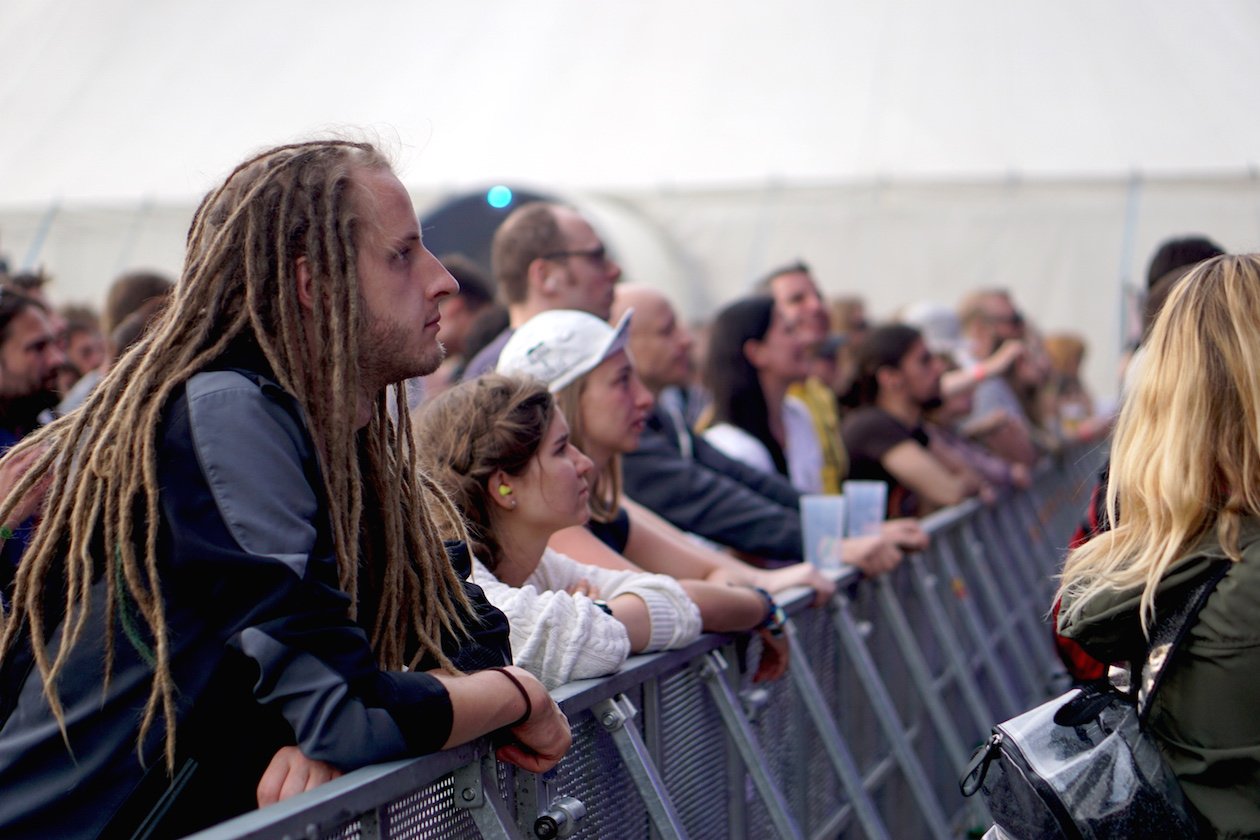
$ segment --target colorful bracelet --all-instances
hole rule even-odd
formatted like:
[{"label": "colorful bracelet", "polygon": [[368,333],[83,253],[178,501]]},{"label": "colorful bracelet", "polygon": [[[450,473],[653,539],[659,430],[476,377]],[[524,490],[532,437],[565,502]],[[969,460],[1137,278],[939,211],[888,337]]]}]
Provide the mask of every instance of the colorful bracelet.
[{"label": "colorful bracelet", "polygon": [[14,536],[15,533],[13,529],[6,525],[0,525],[0,541],[6,541]]},{"label": "colorful bracelet", "polygon": [[752,587],[767,603],[767,615],[757,628],[768,630],[772,636],[778,637],[783,635],[786,618],[786,614],[782,608],[774,599],[770,593],[761,587]]},{"label": "colorful bracelet", "polygon": [[519,719],[504,728],[514,729],[528,721],[532,714],[532,703],[527,690],[518,678],[505,668],[499,667],[488,669],[489,670],[499,672],[510,680],[520,693],[525,703],[525,712]]},{"label": "colorful bracelet", "polygon": [[593,599],[594,605],[605,613],[610,616],[614,616],[613,610],[607,602],[601,599]]}]

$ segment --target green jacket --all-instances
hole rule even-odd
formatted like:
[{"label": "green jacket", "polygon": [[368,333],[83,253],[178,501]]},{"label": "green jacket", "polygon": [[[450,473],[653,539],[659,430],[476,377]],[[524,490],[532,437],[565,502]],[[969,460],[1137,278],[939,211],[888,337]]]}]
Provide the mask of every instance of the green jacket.
[{"label": "green jacket", "polygon": [[[1238,541],[1243,561],[1234,565],[1212,593],[1180,649],[1150,712],[1149,725],[1190,801],[1222,837],[1260,837],[1260,520],[1244,520]],[[1105,591],[1090,599],[1075,622],[1060,618],[1060,633],[1075,640],[1103,662],[1125,661],[1142,654],[1145,645],[1138,614],[1140,590]],[[1184,599],[1184,586],[1206,574],[1212,559],[1226,556],[1213,532],[1170,568],[1156,596],[1157,615],[1164,598]]]}]

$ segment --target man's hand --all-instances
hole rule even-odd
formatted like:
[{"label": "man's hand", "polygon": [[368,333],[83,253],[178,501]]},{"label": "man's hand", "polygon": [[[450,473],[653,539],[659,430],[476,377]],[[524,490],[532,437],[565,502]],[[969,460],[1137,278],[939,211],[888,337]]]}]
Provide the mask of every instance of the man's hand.
[{"label": "man's hand", "polygon": [[341,771],[329,764],[308,758],[295,745],[281,748],[273,757],[259,782],[256,793],[259,807],[270,805],[319,786],[342,775]]},{"label": "man's hand", "polygon": [[857,567],[866,577],[875,577],[890,571],[900,564],[904,553],[892,540],[882,534],[872,536],[852,537],[845,539],[842,545],[842,562]]},{"label": "man's hand", "polygon": [[881,534],[892,541],[899,548],[906,552],[923,551],[930,545],[930,535],[923,529],[919,520],[912,518],[898,518],[885,521],[881,526]]},{"label": "man's hand", "polygon": [[518,667],[509,666],[512,674],[518,678],[529,694],[532,712],[528,720],[511,730],[514,741],[498,748],[495,753],[498,759],[530,772],[541,773],[553,768],[563,756],[571,744],[572,736],[568,720],[543,686],[532,674]]}]

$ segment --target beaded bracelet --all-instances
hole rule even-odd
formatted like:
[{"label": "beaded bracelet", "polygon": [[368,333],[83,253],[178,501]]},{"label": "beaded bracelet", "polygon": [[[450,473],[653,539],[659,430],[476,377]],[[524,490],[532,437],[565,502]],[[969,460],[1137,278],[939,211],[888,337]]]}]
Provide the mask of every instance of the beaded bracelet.
[{"label": "beaded bracelet", "polygon": [[6,541],[14,536],[14,530],[6,525],[0,525],[0,541]]},{"label": "beaded bracelet", "polygon": [[519,719],[504,728],[513,729],[525,723],[532,716],[532,704],[528,692],[519,679],[506,669],[501,667],[486,669],[489,670],[499,672],[510,680],[521,694],[525,704],[525,712]]}]

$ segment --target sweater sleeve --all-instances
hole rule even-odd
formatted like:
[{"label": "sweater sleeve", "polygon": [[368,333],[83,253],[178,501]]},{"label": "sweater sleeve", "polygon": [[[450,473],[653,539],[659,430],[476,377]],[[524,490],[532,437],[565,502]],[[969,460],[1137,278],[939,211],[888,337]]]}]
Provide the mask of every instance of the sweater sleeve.
[{"label": "sweater sleeve", "polygon": [[600,598],[606,601],[627,594],[638,597],[646,604],[650,617],[649,642],[644,652],[680,647],[694,641],[701,632],[702,622],[699,610],[674,579],[664,575],[609,569],[579,563],[565,555],[548,548],[538,569],[530,580],[544,581],[547,588],[562,590],[584,577],[597,588]]},{"label": "sweater sleeve", "polygon": [[[604,675],[617,670],[630,653],[630,645],[624,624],[595,605],[591,598],[579,594],[571,595],[564,591],[565,584],[553,590],[537,582],[538,570],[522,587],[513,587],[498,580],[484,565],[474,559],[474,582],[480,586],[491,603],[507,615],[511,629],[511,641],[514,663],[535,675],[549,690],[572,680]],[[580,575],[572,578],[571,583],[580,579]]]}]

